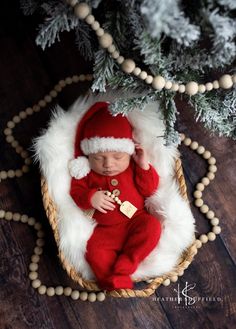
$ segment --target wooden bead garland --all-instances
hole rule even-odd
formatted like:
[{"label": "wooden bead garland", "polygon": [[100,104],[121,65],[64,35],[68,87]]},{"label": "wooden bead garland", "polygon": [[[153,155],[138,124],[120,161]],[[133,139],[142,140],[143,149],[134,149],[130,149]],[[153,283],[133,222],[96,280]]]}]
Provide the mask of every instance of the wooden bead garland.
[{"label": "wooden bead garland", "polygon": [[199,84],[194,81],[190,81],[185,85],[170,81],[166,81],[163,77],[159,75],[154,77],[150,75],[145,71],[141,71],[137,74],[135,62],[131,59],[124,59],[120,54],[113,43],[113,39],[111,35],[100,28],[99,22],[95,20],[94,16],[90,14],[91,8],[85,3],[78,3],[78,0],[66,0],[68,4],[72,6],[74,10],[74,14],[79,18],[85,20],[86,23],[89,24],[96,33],[99,39],[99,42],[102,48],[107,49],[110,54],[117,62],[125,73],[130,74],[132,73],[136,76],[143,80],[148,84],[152,86],[155,90],[162,90],[163,88],[167,90],[177,91],[180,93],[185,93],[191,96],[208,91],[219,88],[226,89],[230,89],[236,82],[236,74],[232,75],[226,74],[220,77],[218,81],[208,82],[205,84]]},{"label": "wooden bead garland", "polygon": [[209,185],[210,183],[215,177],[214,173],[217,171],[216,163],[216,159],[212,156],[210,151],[206,150],[203,146],[199,146],[197,142],[193,141],[189,138],[185,137],[185,135],[181,133],[181,139],[185,145],[190,147],[191,149],[196,151],[200,155],[207,161],[209,165],[208,168],[209,172],[201,180],[201,182],[196,185],[196,189],[194,193],[195,202],[194,203],[210,222],[212,226],[212,230],[206,234],[202,234],[199,238],[196,243],[196,248],[201,248],[201,246],[209,241],[213,241],[216,239],[216,235],[221,233],[221,227],[217,225],[219,224],[219,219],[215,217],[215,213],[209,209],[208,205],[204,204],[202,197],[202,192],[204,191],[205,187]]},{"label": "wooden bead garland", "polygon": [[[37,236],[36,245],[34,249],[34,253],[31,257],[31,262],[29,265],[29,278],[32,282],[31,284],[33,288],[37,290],[40,295],[46,295],[51,297],[55,295],[63,295],[70,297],[74,300],[78,300],[79,299],[83,301],[87,300],[91,302],[100,301],[104,301],[106,297],[104,292],[93,293],[81,292],[77,290],[72,290],[72,288],[68,287],[63,288],[62,286],[52,287],[47,287],[38,279],[39,275],[38,273],[40,257],[42,255],[45,242],[44,238],[45,234],[42,228],[42,224],[36,221],[36,219],[25,214],[14,213],[0,209],[0,218],[10,221],[18,221],[27,224],[35,229]],[[17,152],[16,148],[18,147],[19,152],[18,152],[23,159],[25,164],[21,170],[16,170],[0,171],[0,180],[4,180],[8,178],[20,177],[25,173],[29,171],[29,166],[32,162],[27,152],[20,146],[18,141],[16,141],[13,135],[13,130],[17,124],[32,114],[40,111],[57,96],[62,89],[73,82],[84,81],[92,81],[92,75],[82,75],[78,76],[76,75],[72,77],[68,77],[64,80],[60,80],[59,82],[49,94],[44,97],[44,99],[40,100],[37,105],[20,112],[18,116],[14,116],[12,120],[7,123],[7,128],[3,131],[6,136],[6,140]]]}]

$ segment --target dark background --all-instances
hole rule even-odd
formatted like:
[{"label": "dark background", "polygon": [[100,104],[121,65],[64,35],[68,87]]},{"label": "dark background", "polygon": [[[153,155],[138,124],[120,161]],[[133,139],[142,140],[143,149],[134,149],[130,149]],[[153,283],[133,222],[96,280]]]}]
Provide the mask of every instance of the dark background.
[{"label": "dark background", "polygon": [[[235,176],[236,164],[236,143],[228,139],[213,136],[193,119],[193,111],[184,101],[178,100],[178,107],[180,114],[178,120],[179,130],[206,147],[217,159],[218,172],[215,179],[204,192],[204,199],[220,220],[222,232],[214,242],[210,242],[200,249],[193,262],[180,279],[168,287],[160,287],[153,297],[129,299],[108,298],[103,302],[92,303],[73,300],[65,296],[53,297],[41,296],[31,286],[28,276],[28,267],[35,243],[35,232],[26,225],[19,223],[0,221],[0,329],[16,328],[21,329],[32,328],[36,329],[93,328],[168,328],[181,329],[186,327],[210,329],[236,328],[236,240],[235,227],[236,219],[235,194],[236,180]],[[0,123],[0,170],[19,169],[22,165],[22,159],[6,141],[3,132],[9,120],[27,107],[34,105],[50,91],[58,81],[72,75],[91,72],[91,63],[85,63],[75,47],[73,34],[65,33],[61,35],[61,41],[45,51],[36,46],[34,41],[40,17],[23,17],[17,1],[0,3]],[[46,245],[40,264],[39,275],[42,283],[51,286],[59,285],[76,287],[59,264],[53,236],[45,215],[40,195],[40,178],[37,165],[33,165],[29,173],[20,178],[3,180],[0,184],[0,209],[33,216],[42,223],[46,232]],[[52,106],[48,106],[43,110],[22,121],[13,131],[14,136],[25,149],[29,148],[33,137],[37,136],[42,128],[46,127]],[[207,164],[200,157],[185,146],[180,147],[185,175],[187,182],[190,202],[193,202],[192,194],[196,183],[206,174]],[[197,285],[190,296],[203,297],[201,301],[187,307],[182,303],[167,301],[167,297],[176,297],[175,289],[185,287],[186,282]],[[82,93],[89,87],[89,83],[79,83],[66,87],[57,100],[65,109]],[[205,217],[192,205],[193,212],[197,223],[198,234],[208,232],[209,226]],[[206,297],[211,298],[218,297],[219,301],[207,301]]]}]

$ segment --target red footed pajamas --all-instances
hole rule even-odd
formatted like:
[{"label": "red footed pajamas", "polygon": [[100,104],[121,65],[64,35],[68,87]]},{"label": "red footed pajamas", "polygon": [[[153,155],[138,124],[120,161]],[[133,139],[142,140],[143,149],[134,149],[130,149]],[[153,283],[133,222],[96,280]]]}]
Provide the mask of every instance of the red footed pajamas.
[{"label": "red footed pajamas", "polygon": [[144,207],[144,199],[154,193],[158,187],[159,177],[154,168],[150,165],[149,170],[143,170],[131,160],[130,166],[121,174],[114,176],[103,176],[92,171],[85,177],[79,180],[72,177],[70,193],[75,203],[83,210],[92,208],[90,201],[93,194],[98,190],[107,190],[117,195],[122,202],[126,200],[130,202],[138,209],[131,219],[130,219],[120,212],[118,203],[113,211],[109,211],[105,214],[95,210],[93,217],[97,223],[93,233],[88,241],[85,257],[92,269],[97,279],[99,286],[103,289],[110,290],[124,288],[133,288],[133,283],[130,277],[135,271],[142,260],[144,260],[156,246],[159,240],[161,232],[161,225],[157,218],[149,214]]}]

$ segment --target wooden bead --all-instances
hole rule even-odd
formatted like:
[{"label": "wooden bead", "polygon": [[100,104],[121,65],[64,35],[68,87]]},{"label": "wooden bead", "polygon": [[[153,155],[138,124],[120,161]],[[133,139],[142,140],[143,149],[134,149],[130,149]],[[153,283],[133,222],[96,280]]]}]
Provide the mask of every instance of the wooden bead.
[{"label": "wooden bead", "polygon": [[187,94],[191,96],[197,94],[198,92],[198,84],[196,82],[192,81],[190,81],[190,82],[186,84],[186,90],[185,90]]},{"label": "wooden bead", "polygon": [[202,154],[204,155],[202,155],[204,159],[209,159],[211,156],[211,152],[207,150]]},{"label": "wooden bead", "polygon": [[98,294],[97,292],[97,300],[101,302],[105,300],[105,294],[103,292],[99,292]]},{"label": "wooden bead", "polygon": [[202,242],[198,239],[196,239],[195,244],[196,248],[198,248],[198,249],[202,247]]},{"label": "wooden bead", "polygon": [[[44,237],[45,235],[44,231],[40,230],[37,232],[37,237],[40,238]],[[34,227],[35,229],[35,226]]]},{"label": "wooden bead", "polygon": [[107,49],[109,53],[112,53],[116,51],[116,48],[114,44],[110,45]]},{"label": "wooden bead", "polygon": [[62,89],[62,88],[58,83],[56,86],[55,84],[54,90],[55,88],[56,92],[60,92]]},{"label": "wooden bead", "polygon": [[203,200],[201,199],[196,199],[194,203],[196,207],[201,207],[203,204]]},{"label": "wooden bead", "polygon": [[208,241],[208,236],[206,234],[202,234],[199,239],[203,244],[207,243]]},{"label": "wooden bead", "polygon": [[210,178],[208,179],[213,180],[215,178],[215,174],[211,172],[208,172],[207,174],[207,178]]},{"label": "wooden bead", "polygon": [[77,75],[73,75],[72,77],[72,81],[75,83],[77,83],[79,80],[79,76]]},{"label": "wooden bead", "polygon": [[14,141],[14,137],[12,135],[8,135],[6,138],[6,140],[8,143],[12,143]]},{"label": "wooden bead", "polygon": [[55,289],[55,294],[59,296],[62,295],[64,290],[62,286],[57,286]]},{"label": "wooden bead", "polygon": [[10,179],[11,178],[15,177],[15,173],[14,170],[9,170],[7,171],[7,175]]},{"label": "wooden bead", "polygon": [[233,85],[233,81],[231,75],[227,74],[226,74],[222,76],[221,77],[219,80],[219,86],[224,89],[230,89]]},{"label": "wooden bead", "polygon": [[0,174],[0,179],[6,179],[7,177],[7,172],[5,171],[1,171]]},{"label": "wooden bead", "polygon": [[216,159],[214,157],[210,157],[208,160],[208,162],[210,165],[214,165],[216,163]]},{"label": "wooden bead", "polygon": [[81,19],[85,19],[90,13],[90,7],[85,3],[77,3],[74,8],[74,13],[77,17]]},{"label": "wooden bead", "polygon": [[165,286],[169,286],[170,284],[170,279],[165,279],[162,284]]},{"label": "wooden bead", "polygon": [[215,174],[211,172],[209,172],[207,173],[207,177],[209,180],[213,180],[215,178]]},{"label": "wooden bead", "polygon": [[65,290],[63,291],[65,296],[70,296],[72,292],[72,288],[71,287],[67,287],[63,289]]},{"label": "wooden bead", "polygon": [[34,113],[35,112],[39,112],[40,110],[40,105],[34,105],[33,108]]},{"label": "wooden bead", "polygon": [[31,272],[30,271],[29,276],[30,280],[36,280],[38,277],[38,273],[35,271]]},{"label": "wooden bead", "polygon": [[90,25],[95,21],[95,17],[93,15],[89,14],[85,19],[86,23],[90,24]]},{"label": "wooden bead", "polygon": [[27,113],[24,111],[20,111],[19,116],[21,119],[25,119],[27,117]]},{"label": "wooden bead", "polygon": [[194,141],[190,144],[190,148],[193,150],[196,150],[197,149],[199,145],[198,142]]},{"label": "wooden bead", "polygon": [[32,282],[32,287],[37,289],[38,288],[41,286],[41,281],[38,279],[34,280]]},{"label": "wooden bead", "polygon": [[148,74],[145,80],[146,83],[148,84],[152,84],[153,80],[153,76],[149,75]]},{"label": "wooden bead", "polygon": [[33,226],[34,226],[36,222],[35,218],[31,217],[28,219],[28,225]]},{"label": "wooden bead", "polygon": [[15,127],[15,123],[13,121],[9,121],[8,123],[7,121],[7,127],[11,129]]},{"label": "wooden bead", "polygon": [[18,123],[22,120],[21,119],[20,117],[16,115],[16,117],[15,115],[12,120],[14,123]]},{"label": "wooden bead", "polygon": [[200,207],[200,211],[204,214],[205,214],[209,211],[209,207],[205,204],[204,204]]},{"label": "wooden bead", "polygon": [[21,177],[23,174],[24,173],[20,170],[18,168],[15,172],[15,176],[17,177]]},{"label": "wooden bead", "polygon": [[73,290],[71,294],[71,298],[74,300],[78,300],[80,295],[79,291],[77,290]]},{"label": "wooden bead", "polygon": [[215,217],[211,219],[211,225],[213,226],[217,226],[219,223],[219,218]]},{"label": "wooden bead", "polygon": [[29,166],[23,165],[22,168],[22,172],[24,173],[28,173],[29,171]]},{"label": "wooden bead", "polygon": [[139,78],[143,80],[145,80],[147,77],[147,72],[145,71],[141,71],[139,75]]},{"label": "wooden bead", "polygon": [[219,223],[219,219],[215,217],[211,219],[211,225],[213,226],[217,226]]},{"label": "wooden bead", "polygon": [[193,195],[195,195],[193,196],[197,199],[200,199],[202,196],[202,192],[198,190],[196,190]]},{"label": "wooden bead", "polygon": [[184,141],[184,145],[189,146],[191,143],[192,142],[190,138],[185,138]]},{"label": "wooden bead", "polygon": [[210,210],[206,213],[206,217],[209,219],[213,219],[215,215],[215,213],[211,210]]},{"label": "wooden bead", "polygon": [[172,86],[172,82],[170,81],[166,81],[164,88],[168,90],[171,89]]},{"label": "wooden bead", "polygon": [[45,285],[42,285],[38,287],[38,292],[41,296],[42,295],[46,294],[47,288]]},{"label": "wooden bead", "polygon": [[5,216],[5,212],[2,208],[0,211],[0,218],[4,218]]},{"label": "wooden bead", "polygon": [[184,93],[186,89],[185,87],[186,86],[182,84],[180,85],[179,86],[179,90],[178,88],[179,93]]},{"label": "wooden bead", "polygon": [[208,82],[208,84],[207,82],[205,86],[207,91],[211,91],[213,88],[213,84],[210,82]]},{"label": "wooden bead", "polygon": [[210,182],[209,178],[205,177],[204,176],[201,180],[202,184],[204,184],[204,186],[208,186]]},{"label": "wooden bead", "polygon": [[117,50],[115,51],[111,54],[112,58],[117,59],[118,59],[120,54],[119,53]]},{"label": "wooden bead", "polygon": [[100,37],[104,35],[104,29],[100,27],[96,30],[96,34],[99,38]]},{"label": "wooden bead", "polygon": [[212,229],[213,233],[218,234],[222,233],[221,232],[221,227],[219,226],[214,226]]},{"label": "wooden bead", "polygon": [[42,248],[37,246],[37,247],[34,248],[34,253],[37,255],[41,255],[43,253],[43,249]]},{"label": "wooden bead", "polygon": [[38,263],[40,259],[39,255],[32,255],[31,260],[33,263]]},{"label": "wooden bead", "polygon": [[121,66],[122,70],[126,73],[132,73],[134,71],[135,67],[135,62],[133,60],[129,59],[125,59]]},{"label": "wooden bead", "polygon": [[34,272],[38,270],[38,264],[36,263],[32,263],[34,262],[30,263],[29,267],[30,271]]},{"label": "wooden bead", "polygon": [[113,40],[111,35],[109,33],[105,33],[99,38],[99,42],[101,46],[101,47],[106,48],[107,48],[112,45]]},{"label": "wooden bead", "polygon": [[205,85],[201,84],[198,86],[198,91],[199,93],[203,93],[207,90],[206,89]]},{"label": "wooden bead", "polygon": [[182,276],[184,274],[184,270],[183,269],[179,269],[181,270],[178,270],[178,276]]},{"label": "wooden bead", "polygon": [[15,140],[11,143],[11,145],[14,149],[15,148],[18,146],[19,146],[19,142]]},{"label": "wooden bead", "polygon": [[22,223],[27,223],[28,221],[28,216],[24,214],[25,215],[21,215],[21,219],[20,219]]},{"label": "wooden bead", "polygon": [[152,87],[157,90],[160,90],[164,88],[166,82],[164,78],[162,76],[158,75],[159,76],[156,76],[153,78]]},{"label": "wooden bead", "polygon": [[88,297],[88,293],[85,291],[84,291],[80,293],[80,300],[85,301],[86,301]]},{"label": "wooden bead", "polygon": [[49,94],[50,94],[50,96],[54,98],[57,97],[58,94],[56,90],[51,90]]},{"label": "wooden bead", "polygon": [[36,222],[34,226],[35,229],[39,231],[40,230],[42,229],[42,224],[38,222]]},{"label": "wooden bead", "polygon": [[139,67],[135,67],[132,73],[136,76],[137,76],[141,73],[141,69]]},{"label": "wooden bead", "polygon": [[12,220],[13,216],[13,213],[9,211],[5,212],[5,219],[8,220]]},{"label": "wooden bead", "polygon": [[52,97],[50,95],[46,95],[44,98],[44,100],[46,103],[50,103],[52,101]]},{"label": "wooden bead", "polygon": [[208,171],[213,173],[217,172],[217,167],[215,165],[211,165],[207,168],[210,170]]},{"label": "wooden bead", "polygon": [[71,82],[73,82],[71,77],[67,77],[65,80],[66,84],[69,85],[73,83]]},{"label": "wooden bead", "polygon": [[44,246],[45,244],[45,243],[44,239],[40,238],[36,240],[36,245],[40,247]]},{"label": "wooden bead", "polygon": [[177,282],[178,281],[178,277],[179,276],[175,275],[170,278],[171,282]]},{"label": "wooden bead", "polygon": [[181,141],[184,141],[185,139],[186,138],[184,133],[181,133],[180,136]]},{"label": "wooden bead", "polygon": [[196,188],[197,190],[202,192],[205,188],[204,184],[200,183],[199,182],[196,186]]},{"label": "wooden bead", "polygon": [[124,57],[123,56],[119,56],[116,61],[117,61],[117,62],[120,66],[124,61]]},{"label": "wooden bead", "polygon": [[25,113],[26,111],[27,115],[32,115],[33,113],[33,109],[29,107],[27,109],[26,107]]},{"label": "wooden bead", "polygon": [[4,133],[7,137],[7,135],[11,135],[12,133],[12,129],[8,128],[7,127],[4,131]]},{"label": "wooden bead", "polygon": [[213,241],[217,238],[216,237],[215,233],[211,232],[210,231],[207,235],[209,241]]},{"label": "wooden bead", "polygon": [[95,31],[99,29],[100,27],[100,26],[99,22],[95,20],[91,25],[91,28]]},{"label": "wooden bead", "polygon": [[50,296],[51,297],[55,295],[55,289],[52,287],[48,287],[46,292],[47,296]]},{"label": "wooden bead", "polygon": [[218,89],[219,88],[219,84],[218,80],[214,80],[216,81],[213,81],[213,87],[214,89]]},{"label": "wooden bead", "polygon": [[22,216],[18,213],[14,213],[12,219],[15,221],[19,221],[21,217]]},{"label": "wooden bead", "polygon": [[172,85],[171,90],[174,91],[178,91],[179,89],[179,84],[177,83],[172,83]]},{"label": "wooden bead", "polygon": [[198,154],[203,154],[205,152],[205,148],[203,146],[199,146],[196,151],[197,151]]},{"label": "wooden bead", "polygon": [[95,293],[92,292],[88,294],[88,301],[91,302],[95,302],[97,297]]}]

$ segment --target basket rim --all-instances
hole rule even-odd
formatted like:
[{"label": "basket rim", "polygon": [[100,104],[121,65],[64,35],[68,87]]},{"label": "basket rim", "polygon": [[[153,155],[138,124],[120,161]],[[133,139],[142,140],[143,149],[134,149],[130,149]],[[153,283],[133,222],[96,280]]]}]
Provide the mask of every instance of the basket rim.
[{"label": "basket rim", "polygon": [[[196,238],[193,234],[193,241],[189,247],[183,252],[178,261],[178,263],[173,269],[173,270],[161,276],[154,278],[147,277],[145,278],[141,278],[138,280],[134,280],[134,282],[146,281],[150,281],[147,287],[143,289],[123,289],[115,290],[107,292],[107,296],[108,295],[115,297],[147,297],[153,294],[158,287],[167,279],[169,279],[174,276],[182,275],[184,270],[191,264],[196,253],[196,247],[195,242]],[[58,255],[63,267],[66,271],[70,278],[81,286],[89,291],[101,291],[97,284],[95,280],[87,280],[83,278],[67,260],[64,255],[59,246],[59,241],[60,241],[58,228],[57,225],[57,213],[56,206],[50,195],[49,195],[47,183],[45,177],[41,176],[41,190],[43,202],[44,207],[56,241],[57,246],[59,253]],[[175,164],[175,177],[179,185],[180,193],[184,200],[188,201],[187,188],[183,172],[182,164],[180,158],[177,158]]]}]

